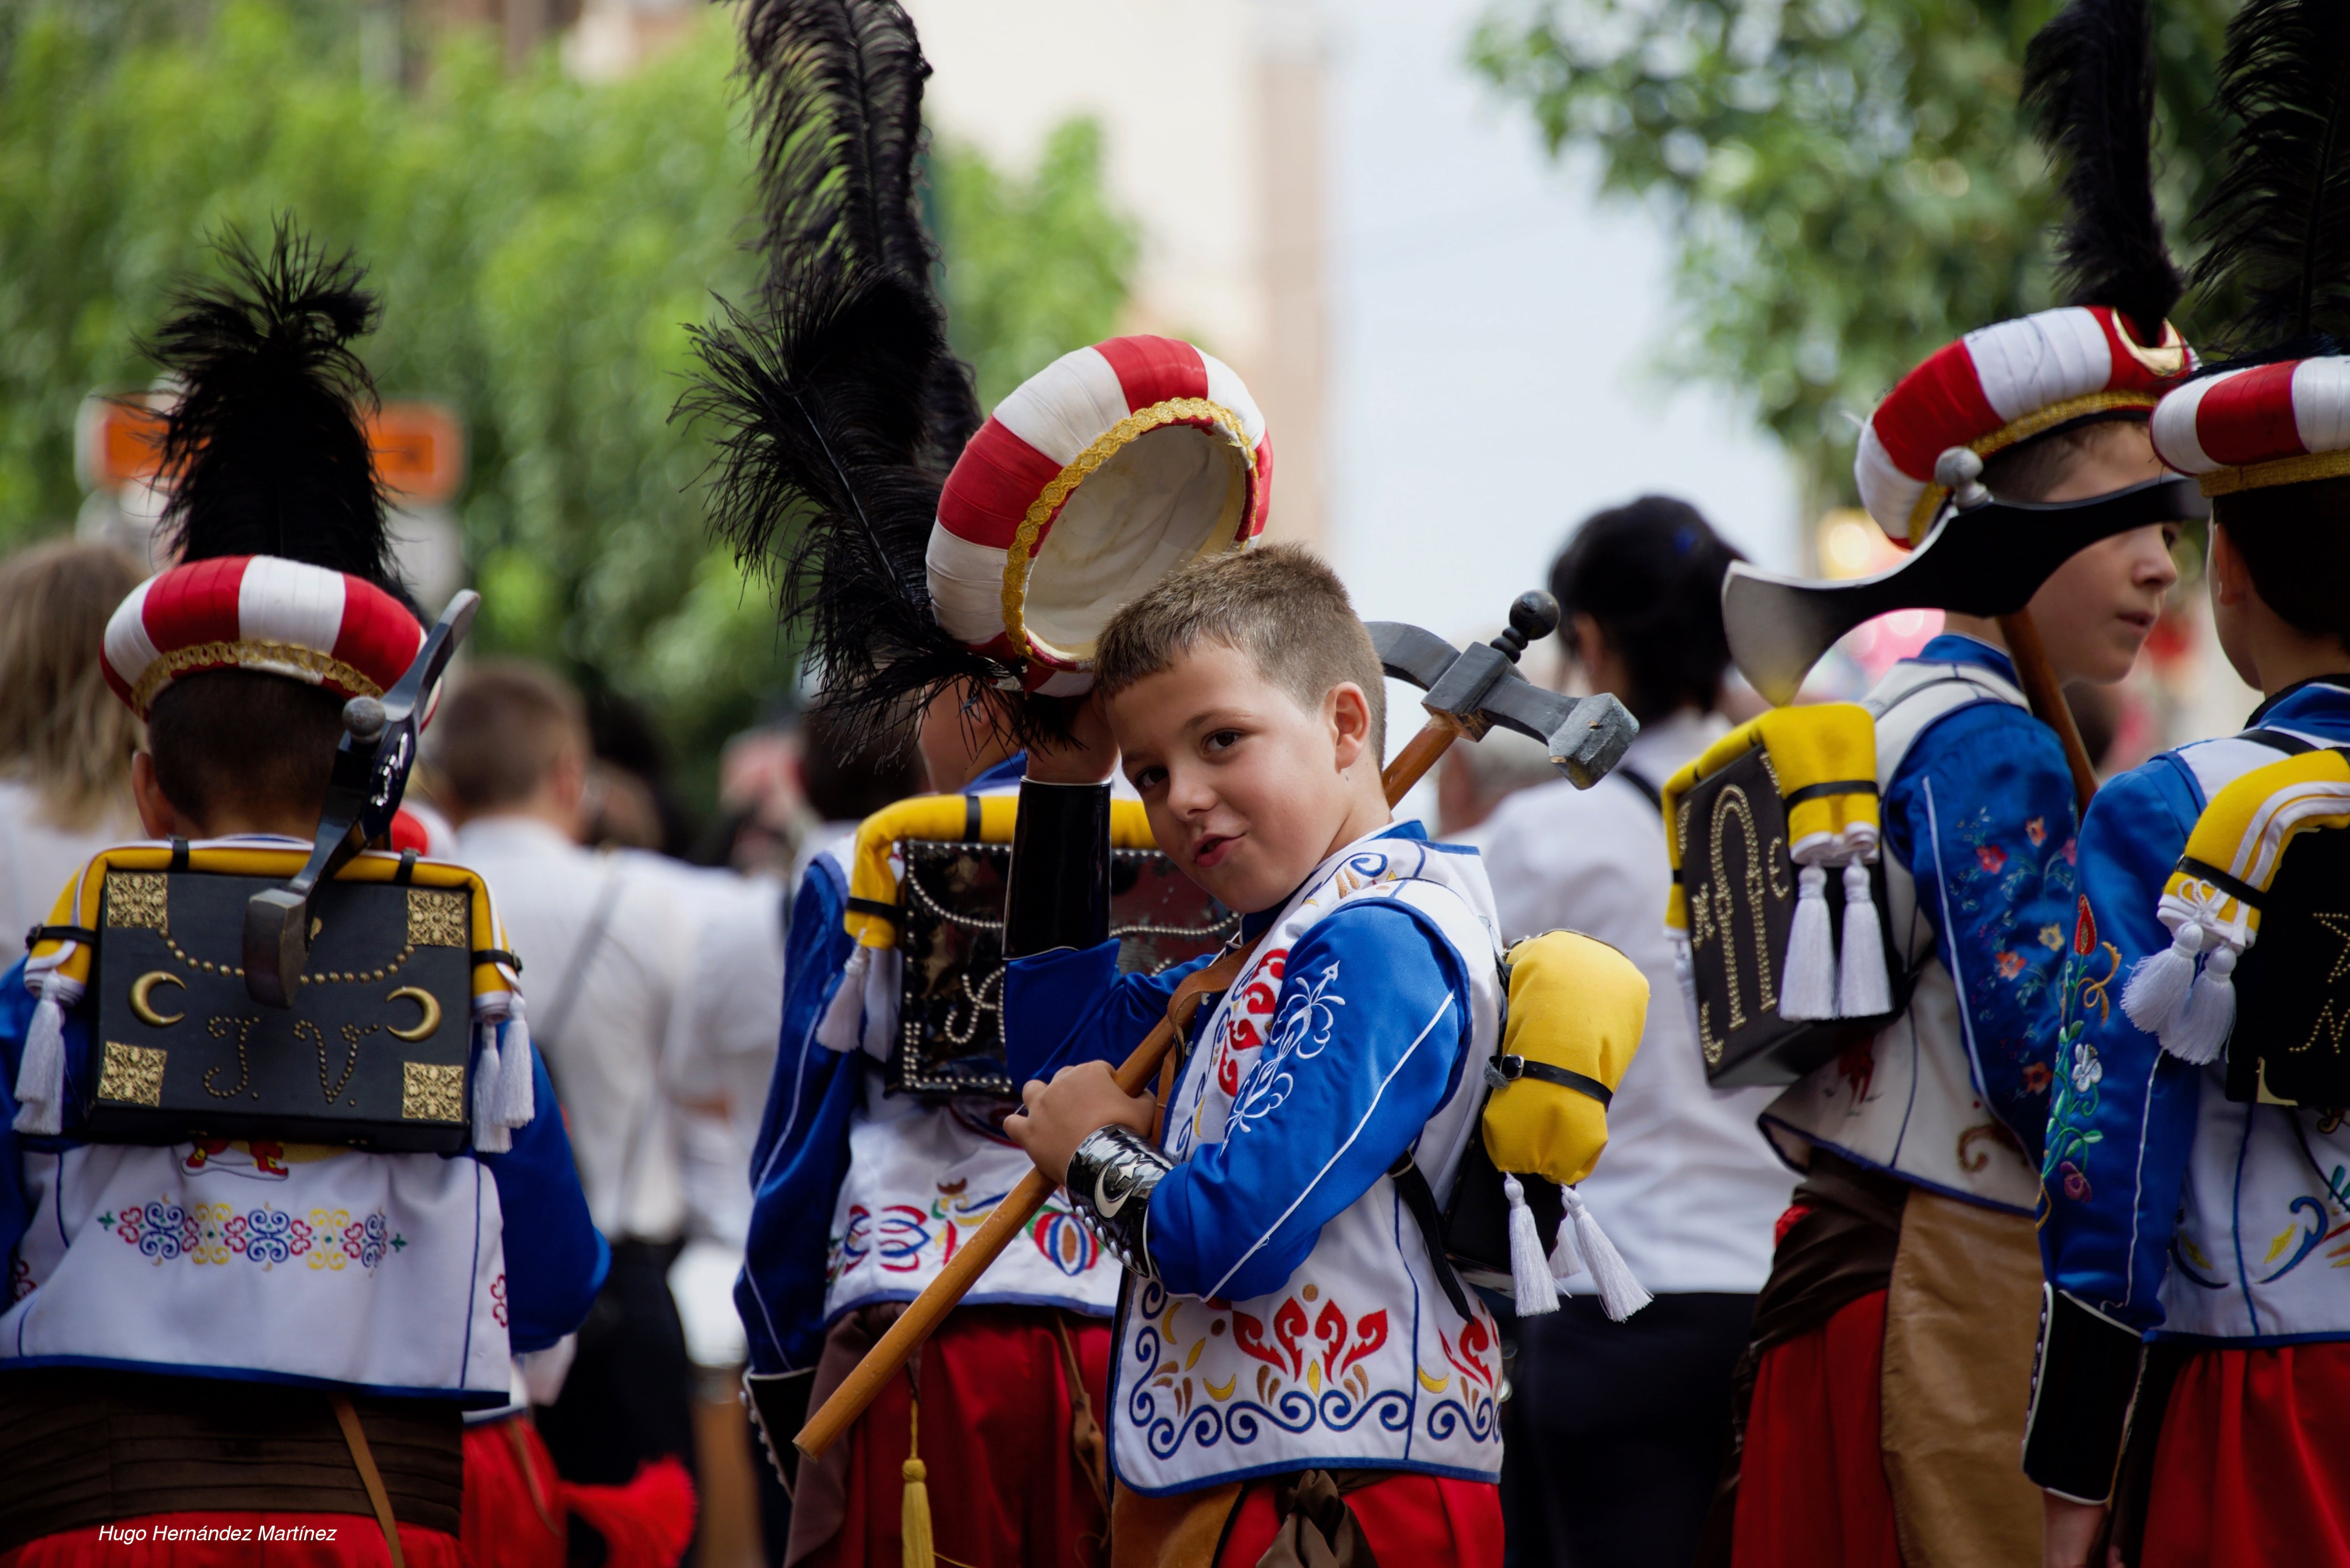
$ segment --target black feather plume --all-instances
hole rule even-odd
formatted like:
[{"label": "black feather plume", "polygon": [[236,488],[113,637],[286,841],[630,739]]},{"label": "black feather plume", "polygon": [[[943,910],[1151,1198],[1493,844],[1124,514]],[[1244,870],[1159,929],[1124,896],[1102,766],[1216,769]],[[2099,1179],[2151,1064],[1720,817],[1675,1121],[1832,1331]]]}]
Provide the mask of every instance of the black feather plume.
[{"label": "black feather plume", "polygon": [[842,732],[882,744],[905,735],[922,697],[961,681],[1019,731],[1050,734],[1059,729],[1059,705],[1011,701],[998,689],[1003,668],[969,649],[938,625],[927,587],[926,551],[946,472],[981,421],[968,370],[951,351],[934,280],[936,257],[918,202],[921,86],[929,73],[910,20],[895,0],[754,0],[744,17],[745,71],[761,154],[766,275],[754,309],[722,303],[724,319],[695,334],[702,369],[680,411],[709,422],[719,447],[710,509],[713,527],[743,559],[780,576],[785,618],[805,631],[809,659],[823,670],[822,707],[839,717]]},{"label": "black feather plume", "polygon": [[[891,273],[913,284],[942,317],[932,286],[938,253],[922,222],[920,192],[924,139],[921,119],[922,87],[931,73],[911,21],[896,0],[754,0],[743,18],[744,66],[761,154],[764,249],[770,262],[764,286],[769,303],[782,306],[822,275]],[[950,465],[982,421],[967,369],[943,352],[921,393],[932,459]]]},{"label": "black feather plume", "polygon": [[2059,242],[2059,270],[2070,304],[2106,306],[2120,311],[2142,343],[2160,343],[2166,320],[2184,285],[2168,254],[2154,197],[2150,127],[2156,98],[2149,0],[2074,0],[2032,39],[2026,54],[2023,96],[2043,140],[2064,166],[2063,187],[2071,213]]},{"label": "black feather plume", "polygon": [[330,259],[282,219],[263,258],[233,229],[216,243],[232,279],[182,289],[145,351],[177,386],[178,400],[166,416],[161,473],[172,490],[163,524],[183,559],[265,554],[311,564],[399,588],[381,491],[361,417],[377,405],[373,381],[348,344],[371,329],[378,315],[375,297],[359,286],[363,274],[348,255]]},{"label": "black feather plume", "polygon": [[2230,354],[2265,356],[2324,340],[2350,338],[2350,6],[2340,0],[2248,0],[2230,23],[2217,103],[2235,122],[2227,171],[2197,217],[2210,246],[2194,271],[2197,287],[2238,301],[2233,318],[2217,334]]}]

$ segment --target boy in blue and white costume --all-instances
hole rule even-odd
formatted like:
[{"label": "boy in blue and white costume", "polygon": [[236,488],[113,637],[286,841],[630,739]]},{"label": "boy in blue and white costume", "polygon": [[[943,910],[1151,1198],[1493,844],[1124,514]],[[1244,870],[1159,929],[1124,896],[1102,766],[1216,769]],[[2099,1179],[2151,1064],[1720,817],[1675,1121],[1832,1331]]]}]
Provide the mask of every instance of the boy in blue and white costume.
[{"label": "boy in blue and white costume", "polygon": [[[820,1400],[1033,1165],[994,1126],[1002,1103],[992,1099],[935,1103],[885,1093],[885,1067],[898,1036],[899,954],[894,948],[859,949],[848,932],[853,841],[841,841],[813,857],[794,900],[787,942],[782,1052],[754,1156],[752,1232],[735,1296],[751,1344],[746,1385],[772,1455],[784,1455],[810,1402]],[[961,1379],[941,1369],[932,1379],[920,1443],[941,1499],[941,1551],[1020,1551],[967,1509],[947,1510],[956,1483],[1014,1499],[1035,1490],[1049,1500],[1047,1533],[1098,1532],[1100,1513],[1065,1428],[1088,1428],[1099,1401],[1120,1269],[1089,1237],[1081,1247],[1019,1244],[997,1261],[928,1351],[934,1367],[983,1369],[1033,1334],[1056,1353],[1063,1334],[1080,1374],[1070,1387],[1066,1365],[1054,1387],[1000,1385],[1005,1399],[1035,1403],[1022,1417],[1037,1439],[1030,1452],[986,1451],[971,1438],[982,1414],[952,1402]],[[913,1446],[910,1386],[902,1379],[820,1464],[799,1468],[787,1562],[828,1550],[836,1562],[895,1560],[889,1528],[901,1510],[894,1480]],[[945,689],[926,705],[920,738],[926,770],[943,793],[1001,797],[1016,792],[1025,760],[999,732],[965,722],[963,689]]]},{"label": "boy in blue and white costume", "polygon": [[[1136,1275],[1119,1318],[1109,1423],[1119,1549],[1202,1526],[1195,1511],[1228,1517],[1227,1559],[1253,1563],[1300,1495],[1333,1486],[1380,1560],[1500,1563],[1498,1349],[1492,1316],[1432,1259],[1393,1175],[1408,1154],[1443,1201],[1477,1125],[1482,1085],[1472,1067],[1495,1047],[1499,954],[1490,892],[1473,850],[1427,844],[1416,825],[1392,825],[1380,785],[1380,662],[1335,576],[1307,554],[1277,547],[1197,561],[1118,613],[1097,643],[1095,680],[1105,700],[1078,721],[1079,746],[1032,755],[1011,887],[1005,1032],[1015,1072],[1033,1073],[1024,1112],[1005,1123]],[[1122,978],[1078,888],[1048,899],[1024,882],[1038,864],[1078,865],[1101,817],[1114,761],[1143,796],[1159,847],[1243,920],[1247,960],[1192,1038],[1155,1146],[1156,1101],[1121,1092],[1107,1070],[1147,1034],[1193,966]]]}]

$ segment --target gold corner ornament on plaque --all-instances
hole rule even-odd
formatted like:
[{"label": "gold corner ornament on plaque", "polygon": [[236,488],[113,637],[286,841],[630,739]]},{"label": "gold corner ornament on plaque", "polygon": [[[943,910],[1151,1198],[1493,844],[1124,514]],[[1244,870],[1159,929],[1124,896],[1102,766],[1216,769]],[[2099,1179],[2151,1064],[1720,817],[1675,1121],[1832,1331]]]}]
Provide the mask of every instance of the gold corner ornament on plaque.
[{"label": "gold corner ornament on plaque", "polygon": [[412,1062],[403,1062],[403,1088],[402,1115],[406,1119],[443,1122],[462,1122],[464,1118],[464,1069],[463,1065]]},{"label": "gold corner ornament on plaque", "polygon": [[408,889],[408,942],[414,947],[465,947],[469,942],[469,912],[465,895],[457,892],[421,888]]},{"label": "gold corner ornament on plaque", "polygon": [[115,928],[168,930],[168,878],[165,873],[109,872],[105,880],[106,925]]},{"label": "gold corner ornament on plaque", "polygon": [[104,1046],[99,1097],[105,1100],[151,1106],[160,1106],[168,1052],[162,1049],[108,1041]]}]

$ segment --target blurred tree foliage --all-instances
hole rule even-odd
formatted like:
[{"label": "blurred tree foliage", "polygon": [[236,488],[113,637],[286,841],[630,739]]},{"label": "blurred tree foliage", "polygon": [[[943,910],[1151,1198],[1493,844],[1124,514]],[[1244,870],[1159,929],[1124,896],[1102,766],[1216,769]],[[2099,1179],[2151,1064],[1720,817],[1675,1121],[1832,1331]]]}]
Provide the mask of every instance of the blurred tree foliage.
[{"label": "blurred tree foliage", "polygon": [[[794,682],[795,651],[779,635],[769,593],[705,537],[699,481],[710,453],[699,431],[670,417],[691,363],[683,325],[710,316],[712,293],[747,298],[754,276],[752,164],[734,82],[733,12],[712,6],[690,39],[621,80],[589,85],[564,75],[551,54],[519,78],[504,71],[494,37],[452,34],[403,62],[394,10],[347,0],[35,0],[0,18],[0,542],[65,527],[81,502],[73,465],[74,416],[86,393],[144,384],[135,337],[155,326],[169,286],[210,265],[203,240],[226,223],[264,234],[273,213],[290,211],[322,243],[356,249],[385,298],[382,328],[360,348],[387,395],[434,396],[461,410],[470,443],[468,483],[455,504],[485,610],[477,635],[484,648],[544,656],[650,705],[683,756],[699,761]],[[955,336],[990,402],[1058,353],[1113,331],[1137,248],[1135,232],[1102,195],[1098,131],[1083,121],[1059,130],[1033,178],[1012,177],[950,144],[931,162]]]},{"label": "blurred tree foliage", "polygon": [[[1856,421],[1918,359],[1967,329],[2053,304],[2047,230],[2058,214],[2050,169],[2017,109],[2024,47],[2056,0],[1498,0],[1471,42],[1474,65],[1533,111],[1554,152],[1581,147],[1596,152],[1603,189],[1651,201],[1675,226],[1686,330],[1669,358],[1676,374],[1724,382],[1745,396],[1793,455],[1814,504],[1848,495]],[[2190,256],[2184,221],[2211,178],[2224,127],[2210,109],[2211,75],[2233,0],[2156,0],[2161,197],[2175,254]],[[2179,323],[2193,337],[2191,300]]]}]

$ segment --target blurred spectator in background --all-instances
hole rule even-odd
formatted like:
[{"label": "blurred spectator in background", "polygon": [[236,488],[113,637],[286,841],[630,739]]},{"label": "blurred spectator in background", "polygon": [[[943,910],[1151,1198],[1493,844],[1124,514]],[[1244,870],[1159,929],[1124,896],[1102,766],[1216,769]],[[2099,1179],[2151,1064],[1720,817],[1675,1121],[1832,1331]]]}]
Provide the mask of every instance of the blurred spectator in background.
[{"label": "blurred spectator in background", "polygon": [[106,686],[100,656],[107,620],[141,578],[134,563],[110,547],[60,542],[21,550],[0,564],[0,931],[10,941],[47,919],[68,878],[109,844],[142,836],[130,792],[130,763],[140,735],[140,724]]},{"label": "blurred spectator in background", "polygon": [[767,873],[795,884],[807,834],[815,820],[804,786],[805,729],[795,720],[761,726],[731,738],[723,751],[719,767],[718,801],[722,818],[712,836],[713,852],[702,857],[747,873]]},{"label": "blurred spectator in background", "polygon": [[668,1455],[693,1464],[692,1372],[667,1272],[682,1246],[687,1215],[676,1112],[661,1071],[680,990],[690,969],[694,929],[668,888],[629,857],[584,849],[592,751],[584,705],[571,687],[536,664],[486,663],[466,675],[444,701],[426,741],[442,805],[457,826],[457,857],[486,877],[513,948],[525,960],[525,996],[546,998],[528,1023],[560,1096],[590,1211],[612,1246],[612,1272],[578,1337],[577,1355],[558,1399],[539,1414],[538,1428],[564,1479],[581,1483],[626,1483],[643,1461]]},{"label": "blurred spectator in background", "polygon": [[1728,728],[1717,710],[1728,655],[1718,596],[1724,571],[1738,556],[1690,505],[1652,495],[1587,519],[1553,566],[1550,586],[1562,608],[1561,638],[1585,686],[1618,696],[1642,727],[1616,772],[1587,792],[1558,778],[1508,796],[1468,839],[1482,849],[1506,940],[1565,926],[1620,948],[1647,975],[1652,995],[1643,1041],[1609,1107],[1609,1147],[1581,1190],[1656,1303],[1622,1324],[1607,1322],[1588,1293],[1567,1296],[1558,1314],[1518,1321],[1503,1490],[1513,1561],[1578,1567],[1690,1563],[1729,1439],[1731,1377],[1772,1255],[1774,1222],[1794,1186],[1755,1126],[1777,1089],[1710,1090],[1662,928],[1670,878],[1658,789]]},{"label": "blurred spectator in background", "polygon": [[1473,744],[1459,744],[1447,749],[1438,777],[1436,833],[1440,838],[1454,838],[1484,823],[1504,798],[1519,791],[1558,779],[1560,775],[1549,760],[1547,745],[1514,732],[1496,726]]}]

